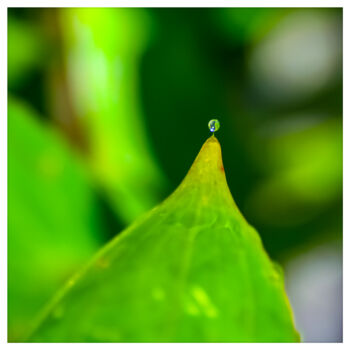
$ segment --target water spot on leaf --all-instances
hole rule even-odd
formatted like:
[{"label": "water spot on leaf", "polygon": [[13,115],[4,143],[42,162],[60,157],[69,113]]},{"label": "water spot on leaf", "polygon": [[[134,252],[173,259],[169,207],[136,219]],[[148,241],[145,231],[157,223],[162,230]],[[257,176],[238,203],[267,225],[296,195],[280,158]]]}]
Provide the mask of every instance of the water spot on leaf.
[{"label": "water spot on leaf", "polygon": [[197,307],[192,302],[188,301],[186,304],[186,312],[190,315],[194,316],[198,316],[200,313]]},{"label": "water spot on leaf", "polygon": [[210,318],[214,318],[217,317],[218,313],[217,309],[215,307],[212,303],[209,297],[205,291],[205,290],[198,286],[196,286],[192,288],[192,294],[194,298],[198,304],[205,315]]}]

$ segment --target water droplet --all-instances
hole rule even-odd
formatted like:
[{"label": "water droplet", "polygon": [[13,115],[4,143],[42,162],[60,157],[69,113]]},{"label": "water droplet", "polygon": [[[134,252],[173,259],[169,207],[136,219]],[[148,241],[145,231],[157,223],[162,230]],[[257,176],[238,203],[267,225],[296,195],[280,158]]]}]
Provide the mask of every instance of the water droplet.
[{"label": "water droplet", "polygon": [[214,133],[214,132],[218,131],[220,127],[220,123],[219,120],[215,119],[213,119],[209,121],[208,126],[210,131]]}]

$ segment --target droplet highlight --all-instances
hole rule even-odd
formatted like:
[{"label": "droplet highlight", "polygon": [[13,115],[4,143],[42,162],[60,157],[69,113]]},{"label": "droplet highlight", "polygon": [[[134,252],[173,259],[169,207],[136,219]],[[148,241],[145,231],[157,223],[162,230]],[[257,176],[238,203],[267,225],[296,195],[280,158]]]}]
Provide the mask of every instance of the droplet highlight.
[{"label": "droplet highlight", "polygon": [[219,120],[215,119],[211,119],[213,120],[210,120],[208,124],[209,130],[213,133],[219,130],[220,126],[220,124]]}]

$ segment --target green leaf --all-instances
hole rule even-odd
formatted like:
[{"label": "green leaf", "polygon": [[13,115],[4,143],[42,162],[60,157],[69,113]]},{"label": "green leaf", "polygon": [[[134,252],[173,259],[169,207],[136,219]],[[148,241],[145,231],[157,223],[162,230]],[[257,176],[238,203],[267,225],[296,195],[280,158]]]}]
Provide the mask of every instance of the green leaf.
[{"label": "green leaf", "polygon": [[59,341],[88,342],[137,342],[141,341],[154,342],[164,341],[229,342],[290,342],[299,341],[299,336],[294,327],[291,310],[285,292],[281,275],[264,250],[258,234],[244,219],[234,202],[227,184],[221,157],[221,146],[215,137],[210,137],[203,146],[188,174],[176,191],[166,200],[132,225],[102,250],[89,265],[69,282],[43,314],[30,341],[47,342]]},{"label": "green leaf", "polygon": [[32,321],[37,316],[41,309],[70,276],[83,266],[89,260],[102,244],[93,195],[89,180],[77,158],[73,156],[58,135],[47,125],[40,123],[36,115],[32,110],[11,98],[8,107],[8,305],[9,341],[19,341],[25,336]]},{"label": "green leaf", "polygon": [[139,69],[141,58],[149,40],[151,23],[145,9],[111,8],[71,8],[60,11],[60,17],[67,68],[67,79],[71,88],[73,108],[84,128],[91,150],[88,154],[88,161],[97,182],[103,189],[117,216],[124,224],[128,224],[157,204],[165,187],[166,181],[153,153],[143,120],[144,118],[139,93]]}]

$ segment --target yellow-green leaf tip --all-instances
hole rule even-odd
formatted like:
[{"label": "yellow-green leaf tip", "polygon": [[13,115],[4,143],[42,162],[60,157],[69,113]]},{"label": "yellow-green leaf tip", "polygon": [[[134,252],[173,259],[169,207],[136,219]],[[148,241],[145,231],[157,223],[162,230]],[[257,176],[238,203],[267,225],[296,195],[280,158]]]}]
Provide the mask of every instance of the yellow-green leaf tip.
[{"label": "yellow-green leaf tip", "polygon": [[177,189],[166,200],[130,226],[101,251],[60,293],[47,308],[30,340],[46,342],[252,342],[295,342],[301,340],[294,326],[292,313],[284,288],[282,275],[266,254],[258,234],[245,220],[235,205],[226,181],[219,141],[212,135],[204,144],[185,178]]}]

